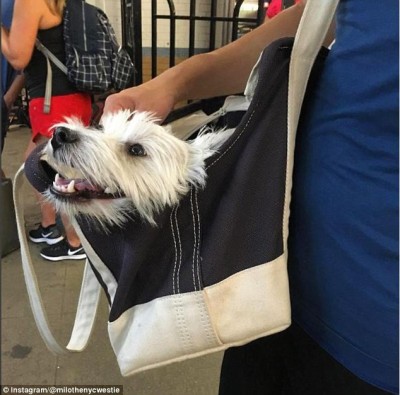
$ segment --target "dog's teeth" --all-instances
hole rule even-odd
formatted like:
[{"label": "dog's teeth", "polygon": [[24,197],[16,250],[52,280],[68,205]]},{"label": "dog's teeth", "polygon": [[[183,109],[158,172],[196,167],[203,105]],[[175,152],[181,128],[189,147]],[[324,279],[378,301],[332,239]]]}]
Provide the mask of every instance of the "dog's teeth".
[{"label": "dog's teeth", "polygon": [[71,193],[75,192],[75,182],[74,180],[70,180],[72,181],[68,184],[67,188],[67,192]]},{"label": "dog's teeth", "polygon": [[61,186],[57,185],[55,180],[54,182],[53,180],[53,185],[54,189],[58,191],[62,191],[61,188]]},{"label": "dog's teeth", "polygon": [[108,187],[103,191],[108,194],[112,194],[113,192],[110,187]]},{"label": "dog's teeth", "polygon": [[59,173],[56,173],[55,178],[55,183],[58,184],[60,177]]}]

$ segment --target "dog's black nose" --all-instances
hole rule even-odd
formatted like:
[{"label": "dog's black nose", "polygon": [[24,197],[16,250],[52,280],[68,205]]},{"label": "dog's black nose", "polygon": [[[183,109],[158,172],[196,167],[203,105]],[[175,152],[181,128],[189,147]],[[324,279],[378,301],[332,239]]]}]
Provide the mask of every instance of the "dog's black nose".
[{"label": "dog's black nose", "polygon": [[78,136],[76,132],[76,131],[70,129],[65,127],[57,127],[54,131],[53,136],[51,140],[51,144],[53,148],[54,152],[55,151],[64,145],[74,143],[78,141]]}]

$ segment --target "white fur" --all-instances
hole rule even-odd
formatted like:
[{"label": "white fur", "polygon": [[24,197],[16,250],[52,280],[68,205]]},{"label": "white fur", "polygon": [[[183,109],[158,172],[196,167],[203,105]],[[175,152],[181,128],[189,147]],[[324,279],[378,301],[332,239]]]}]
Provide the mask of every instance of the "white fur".
[{"label": "white fur", "polygon": [[[78,139],[76,143],[64,145],[54,152],[50,141],[46,146],[43,152],[47,161],[55,170],[66,178],[84,178],[96,185],[125,193],[126,197],[107,200],[95,199],[85,202],[74,200],[67,201],[58,199],[49,189],[45,195],[59,209],[71,216],[82,214],[95,218],[102,224],[120,224],[135,211],[145,220],[154,223],[154,215],[167,206],[175,205],[183,195],[187,193],[191,185],[203,188],[206,182],[205,159],[213,155],[232,133],[233,129],[201,134],[192,141],[183,141],[175,137],[165,128],[157,124],[155,119],[150,113],[122,111],[104,117],[102,121],[103,130],[85,127],[76,119],[70,118],[54,127],[62,126],[76,132]],[[127,146],[140,143],[148,155],[143,157],[133,157],[127,154]]]}]

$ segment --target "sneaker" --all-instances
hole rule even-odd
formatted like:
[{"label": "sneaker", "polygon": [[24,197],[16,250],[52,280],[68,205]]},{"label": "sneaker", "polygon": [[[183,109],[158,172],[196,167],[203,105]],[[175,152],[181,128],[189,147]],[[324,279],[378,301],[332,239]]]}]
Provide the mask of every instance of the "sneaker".
[{"label": "sneaker", "polygon": [[57,243],[64,239],[64,236],[60,232],[55,224],[51,225],[47,227],[43,227],[40,223],[38,227],[39,228],[29,231],[28,235],[30,240],[35,243],[41,243],[46,242],[49,246]]},{"label": "sneaker", "polygon": [[86,254],[82,246],[75,247],[71,247],[65,238],[56,244],[46,247],[41,250],[40,254],[43,258],[51,261],[72,260],[80,260],[86,258]]}]

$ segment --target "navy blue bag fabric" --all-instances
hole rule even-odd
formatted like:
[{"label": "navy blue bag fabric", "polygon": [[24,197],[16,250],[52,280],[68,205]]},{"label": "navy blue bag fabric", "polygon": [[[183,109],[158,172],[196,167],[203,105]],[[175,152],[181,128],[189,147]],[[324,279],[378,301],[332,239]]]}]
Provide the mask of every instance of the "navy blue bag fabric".
[{"label": "navy blue bag fabric", "polygon": [[[275,259],[283,253],[282,233],[287,153],[287,110],[288,70],[292,44],[291,38],[274,42],[263,55],[260,66],[260,78],[252,103],[234,133],[217,154],[208,160],[207,168],[208,180],[204,190],[192,190],[180,203],[178,207],[165,210],[157,219],[157,228],[136,220],[130,222],[123,228],[113,228],[109,235],[91,232],[94,227],[81,218],[80,224],[85,235],[117,279],[119,284],[110,315],[110,321],[116,319],[129,307],[177,292],[192,292],[219,282],[238,272]],[[175,274],[175,285],[171,280],[175,254],[173,233],[180,235],[182,247],[178,253],[182,262],[178,279]],[[193,277],[193,270],[201,275]],[[193,263],[193,253],[197,255]],[[323,50],[321,58],[327,53]],[[315,67],[314,74],[319,71]]]},{"label": "navy blue bag fabric", "polygon": [[[271,70],[262,74],[254,99],[234,134],[221,149],[220,153],[210,158],[207,166],[208,180],[204,190],[193,190],[181,201],[179,206],[165,210],[156,220],[158,228],[137,220],[131,221],[122,228],[113,228],[110,234],[91,232],[92,226],[81,219],[81,229],[104,263],[109,267],[119,284],[110,315],[110,321],[116,319],[131,306],[147,302],[155,298],[172,294],[179,288],[180,292],[191,292],[216,283],[240,271],[274,259],[283,253],[282,229],[286,171],[287,75],[291,46],[279,41],[269,50],[275,54],[266,53],[262,60],[261,70]],[[173,232],[180,235],[182,261],[179,276],[172,274],[175,255]],[[193,276],[193,271],[200,272],[200,276]],[[198,255],[193,262],[193,253]]]}]

